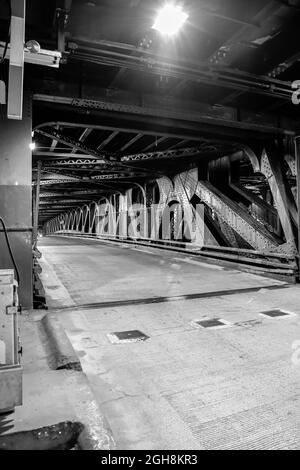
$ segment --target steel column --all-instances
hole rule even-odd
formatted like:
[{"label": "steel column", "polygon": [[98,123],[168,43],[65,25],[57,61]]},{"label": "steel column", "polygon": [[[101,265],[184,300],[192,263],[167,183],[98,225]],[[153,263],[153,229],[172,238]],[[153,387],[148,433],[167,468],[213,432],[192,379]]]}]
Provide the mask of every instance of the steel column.
[{"label": "steel column", "polygon": [[11,0],[11,8],[12,12],[10,32],[11,41],[10,46],[9,84],[8,89],[8,98],[7,115],[9,119],[22,119],[23,103],[23,86],[24,64],[25,19],[25,0]]},{"label": "steel column", "polygon": [[36,185],[35,198],[34,217],[33,236],[33,240],[34,246],[35,248],[37,244],[38,232],[38,216],[39,212],[40,194],[40,186],[41,176],[42,162],[38,160],[37,169],[37,178]]},{"label": "steel column", "polygon": [[295,143],[295,149],[296,169],[296,174],[297,194],[298,215],[298,247],[299,265],[298,263],[299,271],[299,279],[300,277],[300,159],[299,142],[300,136],[297,136],[294,141]]},{"label": "steel column", "polygon": [[[0,214],[3,218],[9,231],[9,236],[12,249],[20,275],[20,284],[19,293],[21,306],[31,308],[32,304],[32,186],[31,152],[29,147],[32,129],[30,111],[30,106],[26,105],[23,110],[23,120],[8,120],[4,109],[0,117]],[[11,269],[12,265],[3,234],[0,229],[0,269]]]}]

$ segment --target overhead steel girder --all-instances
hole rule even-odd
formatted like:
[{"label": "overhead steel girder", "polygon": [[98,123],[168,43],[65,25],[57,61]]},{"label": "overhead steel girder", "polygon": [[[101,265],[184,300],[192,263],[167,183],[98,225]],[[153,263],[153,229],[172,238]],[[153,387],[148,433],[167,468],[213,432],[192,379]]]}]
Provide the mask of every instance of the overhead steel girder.
[{"label": "overhead steel girder", "polygon": [[75,181],[81,181],[82,178],[78,176],[71,174],[65,173],[61,173],[59,170],[55,169],[44,169],[43,168],[42,173],[46,173],[49,175],[55,175],[56,178],[56,175],[60,175],[62,177],[67,177],[71,178]]},{"label": "overhead steel girder", "polygon": [[[95,175],[90,177],[76,175],[72,173],[67,173],[65,168],[57,168],[48,167],[42,171],[45,173],[56,174],[63,176],[67,176],[71,178],[73,177],[78,181],[90,182],[99,179],[111,179],[114,175],[118,175],[115,177],[124,177],[141,176],[145,176],[155,173],[159,173],[159,171],[147,170],[143,171],[143,169],[138,167],[133,167],[131,166],[127,169],[124,165],[124,168],[115,167],[114,171],[119,173],[112,173],[110,168],[98,169],[106,173],[104,173],[99,175]],[[71,169],[75,171],[81,171],[85,172],[90,171],[94,171],[99,170],[94,168],[86,169],[88,168],[76,168],[72,167]],[[111,174],[105,174],[108,172]]]},{"label": "overhead steel girder", "polygon": [[[168,130],[161,129],[161,127],[166,127],[166,122],[162,123],[158,120],[158,128],[149,130],[149,128],[145,129],[139,128],[135,121],[133,126],[125,127],[119,124],[115,125],[100,124],[96,122],[95,116],[93,116],[93,121],[90,121],[91,115],[84,117],[88,120],[83,124],[74,122],[74,115],[71,121],[52,121],[38,125],[35,130],[50,126],[59,126],[65,128],[79,128],[88,127],[93,130],[113,130],[117,128],[120,131],[127,133],[141,133],[145,136],[164,136],[175,139],[183,139],[186,141],[204,141],[203,137],[199,136],[199,126],[192,126],[175,128],[170,131],[170,122],[168,122]],[[198,135],[189,135],[187,131],[196,131],[197,129]],[[141,117],[139,117],[139,123],[142,121]],[[147,120],[147,126],[149,123],[148,118]],[[119,114],[118,118],[122,116]]]},{"label": "overhead steel girder", "polygon": [[77,167],[77,165],[73,163],[69,165],[62,165],[58,164],[54,165],[52,164],[50,165],[46,164],[44,165],[45,171],[50,172],[56,173],[61,171],[65,172],[61,174],[65,174],[67,175],[66,171],[87,171],[87,172],[91,171],[96,172],[94,171],[112,172],[112,171],[116,172],[120,171],[127,172],[131,172],[125,168],[128,168],[117,165],[113,168],[111,166],[89,165],[80,165],[80,163]]},{"label": "overhead steel girder", "polygon": [[[57,174],[61,176],[63,179],[64,175],[66,177],[73,178],[74,182],[92,183],[97,184],[98,184],[98,180],[103,180],[108,179],[106,180],[125,178],[132,178],[132,172],[128,173],[128,171],[126,174],[126,170],[125,168],[125,172],[121,173],[111,174],[106,174],[89,177],[83,176],[78,176],[64,172],[63,174],[60,170],[54,169],[49,169],[47,170],[41,170],[45,173],[53,174]],[[145,176],[145,173],[139,174],[141,173],[133,175],[136,177],[137,176]]]},{"label": "overhead steel girder", "polygon": [[[75,165],[68,167],[58,166],[54,166],[50,165],[52,166],[45,166],[45,170],[50,173],[56,173],[64,175],[70,175],[71,177],[71,173],[66,173],[66,170],[74,172],[74,177],[79,177],[86,172],[87,173],[95,172],[100,171],[104,173],[110,173],[112,172],[111,167],[107,168],[102,168],[98,166],[91,167],[81,166],[76,167]],[[118,172],[118,171],[122,172],[131,173],[125,169],[121,168],[114,168],[114,170],[113,171]],[[76,171],[76,176],[75,174]]]},{"label": "overhead steel girder", "polygon": [[64,178],[60,179],[47,179],[41,180],[40,184],[41,186],[48,185],[60,184],[71,183],[78,183],[78,181],[74,179],[67,178]]},{"label": "overhead steel girder", "polygon": [[45,209],[51,209],[56,210],[59,208],[67,208],[75,206],[77,207],[81,206],[87,202],[85,201],[75,201],[74,199],[74,202],[67,202],[63,201],[59,202],[53,204],[52,201],[48,201],[48,204],[45,204],[39,207],[40,212],[41,212]]},{"label": "overhead steel girder", "polygon": [[[96,195],[92,195],[83,197],[78,197],[74,198],[74,196],[69,198],[65,195],[53,197],[46,197],[41,199],[40,204],[43,205],[48,204],[52,204],[52,202],[56,203],[64,201],[64,202],[68,203],[73,201],[77,201],[83,203],[91,200],[92,196],[97,199],[98,197],[102,196],[102,192],[100,192]],[[63,199],[56,199],[58,198],[62,197],[61,198]]]},{"label": "overhead steel girder", "polygon": [[109,157],[113,158],[113,155],[111,154],[104,153],[88,147],[84,145],[84,143],[75,140],[69,137],[57,130],[49,126],[47,127],[39,128],[35,129],[35,132],[62,143],[73,149],[74,148],[78,150],[82,151],[96,158],[100,159],[108,165],[114,166],[114,163],[109,160]]},{"label": "overhead steel girder", "polygon": [[[70,152],[59,152],[51,150],[52,148],[53,142],[51,145],[50,151],[42,151],[38,149],[36,149],[33,153],[33,157],[51,157],[51,159],[56,160],[67,159],[71,157],[76,151],[76,149],[72,149],[74,150]],[[75,154],[77,155],[79,159],[83,159],[91,161],[95,160],[92,156],[84,154]],[[103,162],[103,159],[99,160],[99,162]],[[43,161],[48,159],[43,159]]]},{"label": "overhead steel girder", "polygon": [[142,135],[144,134],[140,133],[131,138],[126,144],[124,144],[120,150],[122,152],[123,152],[128,148],[138,141],[140,139],[144,136]]},{"label": "overhead steel girder", "polygon": [[[97,129],[141,133],[148,135],[167,137],[176,137],[177,133],[179,138],[197,140],[197,136],[193,137],[182,133],[183,130],[209,132],[208,127],[216,126],[221,129],[222,133],[229,132],[245,131],[247,135],[266,134],[294,133],[294,122],[284,123],[285,128],[280,128],[268,116],[268,122],[260,120],[254,115],[249,120],[249,112],[247,112],[247,118],[243,121],[243,109],[239,114],[236,108],[225,107],[217,108],[200,102],[195,110],[195,104],[188,101],[183,102],[178,100],[162,99],[158,101],[157,97],[150,95],[142,96],[142,105],[140,105],[137,96],[133,94],[124,94],[119,99],[125,100],[121,102],[112,101],[102,95],[97,99],[88,99],[73,97],[52,96],[43,94],[33,94],[33,100],[45,103],[52,103],[58,106],[62,106],[65,110],[81,112],[87,111],[86,122],[77,126],[82,128],[87,127]],[[96,122],[87,123],[100,112],[118,113],[118,120],[125,119],[127,123],[138,118],[138,125],[126,127],[119,124],[115,126],[110,126],[101,125]],[[175,127],[169,120],[178,122],[176,133],[151,131],[138,127],[142,123],[149,123],[149,119],[160,126]],[[46,126],[51,125],[63,126],[68,123],[53,121],[39,125],[34,129],[42,129]]]},{"label": "overhead steel girder", "polygon": [[[202,153],[207,154],[215,154],[222,149],[221,145],[217,145],[205,143],[201,146],[197,147],[191,147],[182,149],[174,150],[157,151],[155,152],[142,153],[131,155],[122,156],[121,161],[124,162],[133,161],[150,160],[167,159],[188,157],[198,155]],[[232,144],[232,152],[238,148],[238,144]],[[223,148],[224,146],[229,147],[229,145],[224,143]]]},{"label": "overhead steel girder", "polygon": [[77,196],[88,197],[91,195],[97,194],[98,193],[102,191],[97,189],[95,191],[94,189],[80,190],[76,191],[76,190],[65,192],[61,192],[62,190],[61,188],[56,191],[58,192],[55,192],[54,188],[52,188],[52,192],[42,192],[40,196],[41,198],[45,197],[45,198],[62,196],[64,197],[68,196],[72,197]]},{"label": "overhead steel girder", "polygon": [[[82,178],[80,181],[78,180],[67,178],[63,178],[59,179],[47,179],[41,180],[40,185],[43,186],[57,185],[64,184],[68,184],[72,183],[78,185],[78,183],[83,183],[81,184],[90,183],[102,186],[107,190],[116,190],[113,187],[106,185],[98,180],[92,180],[88,178]],[[113,183],[115,178],[112,179],[110,178],[98,178],[101,179],[111,179],[111,182],[112,183]],[[128,177],[132,178],[132,176],[125,176]]]},{"label": "overhead steel girder", "polygon": [[101,143],[97,148],[98,151],[102,150],[106,145],[108,145],[111,141],[112,140],[118,135],[119,131],[114,131],[105,139],[101,142]]},{"label": "overhead steel girder", "polygon": [[[229,148],[231,146],[227,143],[215,145],[205,141],[203,144],[195,147],[190,147],[179,149],[148,152],[144,152],[136,154],[121,156],[121,162],[162,159],[179,158],[193,156],[201,153],[210,154],[215,154],[222,150],[225,146]],[[58,167],[66,167],[74,165],[80,165],[91,168],[102,163],[102,161],[97,159],[91,160],[86,159],[86,160],[73,158],[66,160],[47,160],[44,164],[44,168],[48,168],[53,166]],[[100,168],[104,170],[111,167],[104,163]],[[234,151],[238,146],[238,144],[233,144],[231,150]],[[121,167],[123,172],[124,168]]]},{"label": "overhead steel girder", "polygon": [[158,140],[156,136],[153,143],[151,143],[144,148],[142,149],[144,153],[149,152],[147,151],[152,149],[152,148],[157,146],[168,139],[167,137],[160,137]]},{"label": "overhead steel girder", "polygon": [[44,167],[53,166],[62,166],[83,165],[87,165],[92,167],[96,165],[101,165],[102,168],[106,168],[111,166],[106,164],[102,159],[76,158],[69,158],[67,159],[66,159],[45,160],[44,165]]},{"label": "overhead steel girder", "polygon": [[[190,122],[228,127],[232,127],[238,129],[253,130],[261,132],[274,132],[274,130],[281,132],[284,130],[267,125],[254,123],[249,121],[245,122],[237,120],[234,115],[237,111],[231,108],[231,116],[222,117],[214,115],[208,116],[203,111],[203,113],[189,109],[165,109],[150,103],[141,106],[134,104],[128,104],[96,100],[76,98],[64,98],[64,104],[70,105],[74,108],[95,110],[96,111],[108,111],[141,116],[146,117],[161,118],[186,121],[187,123]],[[55,97],[55,102],[59,102],[59,98]],[[155,136],[157,132],[151,132],[149,133]]]},{"label": "overhead steel girder", "polygon": [[[129,174],[121,173],[118,173],[114,174],[99,175],[92,177],[92,180],[112,180],[119,179],[130,178],[134,177],[135,178],[140,177],[144,177],[145,175],[145,173],[139,174],[140,173],[133,174],[135,175]],[[152,172],[155,173],[155,171]]]},{"label": "overhead steel girder", "polygon": [[[48,176],[43,179],[41,179],[41,183],[46,180],[64,180],[68,179],[68,181],[77,183],[80,182],[80,178],[75,176],[75,177],[68,175],[64,175],[56,171],[51,172],[53,171],[42,170],[42,173],[47,173]],[[32,184],[33,186],[36,185],[36,180],[33,180]],[[52,174],[52,178],[51,176]]]},{"label": "overhead steel girder", "polygon": [[45,193],[40,193],[40,198],[58,197],[56,196],[61,195],[63,196],[63,193],[59,194],[55,192],[43,192]]},{"label": "overhead steel girder", "polygon": [[40,201],[40,206],[50,205],[48,204],[50,203],[54,206],[62,204],[69,204],[80,203],[85,202],[81,199],[51,199],[51,201],[45,199],[45,200]]},{"label": "overhead steel girder", "polygon": [[[103,158],[104,163],[108,166],[115,167],[121,164],[121,162],[117,160],[115,155],[109,153],[110,158],[114,158],[115,161],[111,161],[106,158],[108,157],[103,157],[103,154],[97,151],[98,150],[91,149],[87,147],[81,142],[75,140],[63,134],[57,130],[49,126],[46,126],[42,128],[36,128],[35,131],[36,132],[47,137],[57,140],[72,148],[76,148],[85,152],[93,156],[98,158]],[[152,172],[147,169],[139,169],[145,172],[145,174]],[[123,172],[126,172],[126,168],[124,168]],[[127,166],[123,163],[124,167]]]},{"label": "overhead steel girder", "polygon": [[[53,213],[59,213],[71,210],[75,207],[78,207],[78,204],[75,204],[71,205],[66,205],[54,206],[53,211]],[[52,212],[52,210],[51,206],[47,206],[49,207],[41,208],[41,207],[39,208],[40,212],[40,214],[43,214],[43,212],[45,216],[49,212],[50,208]]]},{"label": "overhead steel girder", "polygon": [[[53,207],[54,207],[59,204],[67,204],[65,205],[76,203],[79,205],[90,202],[91,200],[91,198],[75,199],[65,199],[57,200],[50,198],[46,198],[46,199],[41,202],[43,203],[40,203],[40,209],[48,205],[52,205],[53,203]],[[102,197],[104,195],[102,194],[98,194],[96,197],[96,199],[98,199]]]}]

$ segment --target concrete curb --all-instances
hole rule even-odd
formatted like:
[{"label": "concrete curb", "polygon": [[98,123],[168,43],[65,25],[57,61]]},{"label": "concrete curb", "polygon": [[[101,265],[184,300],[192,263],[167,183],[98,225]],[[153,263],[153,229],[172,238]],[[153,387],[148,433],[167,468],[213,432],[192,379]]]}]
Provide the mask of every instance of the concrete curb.
[{"label": "concrete curb", "polygon": [[[68,369],[72,369],[76,375],[72,375],[74,382],[74,386],[78,392],[78,398],[75,404],[77,417],[84,427],[78,437],[78,444],[81,450],[115,450],[116,446],[111,429],[98,404],[95,400],[94,396],[86,375],[83,371],[80,361],[71,343],[59,321],[53,314],[48,313],[38,320],[38,327],[47,355],[47,360],[50,368],[55,370]],[[86,397],[83,406],[80,399],[81,392]],[[78,376],[75,371],[79,372]]]},{"label": "concrete curb", "polygon": [[[77,442],[79,446],[80,450],[116,450],[116,446],[111,429],[106,419],[102,414],[98,404],[93,400],[88,404],[89,412],[91,412],[91,407],[94,411],[93,415],[88,418],[82,418],[81,422],[83,423],[84,428],[78,437]],[[81,412],[86,413],[86,408]],[[86,386],[90,388],[88,384]]]},{"label": "concrete curb", "polygon": [[76,354],[63,328],[54,315],[47,314],[39,321],[39,328],[48,357],[48,361],[50,368],[55,370],[64,369],[71,369],[79,371],[82,371],[81,363]]},{"label": "concrete curb", "polygon": [[73,390],[76,390],[77,396],[74,401],[74,406],[78,420],[84,427],[77,440],[80,449],[85,450],[112,450],[116,449],[116,445],[111,428],[95,399],[93,392],[87,377],[82,368],[81,363],[64,329],[59,320],[51,310],[38,319],[38,328],[47,356],[47,361],[50,368],[55,370],[70,369],[70,375],[69,380],[74,380]]}]

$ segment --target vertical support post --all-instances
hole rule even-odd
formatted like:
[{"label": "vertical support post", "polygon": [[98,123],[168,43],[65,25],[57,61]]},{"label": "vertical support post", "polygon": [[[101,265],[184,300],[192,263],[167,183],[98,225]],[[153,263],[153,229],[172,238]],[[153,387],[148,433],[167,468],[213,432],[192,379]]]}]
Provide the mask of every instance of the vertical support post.
[{"label": "vertical support post", "polygon": [[294,250],[295,246],[295,238],[293,230],[291,216],[295,222],[296,220],[296,211],[295,204],[291,199],[288,190],[291,192],[287,184],[284,176],[282,155],[280,154],[278,146],[271,143],[266,146],[266,151],[264,151],[261,163],[261,172],[265,175],[268,180],[269,184],[278,212],[285,236],[287,242]]},{"label": "vertical support post", "polygon": [[15,119],[22,120],[23,98],[23,86],[24,64],[24,52],[25,30],[25,0],[11,0],[11,8],[12,12],[11,23],[11,30],[10,34],[11,38],[10,45],[10,57],[9,74],[8,97],[7,117],[10,119]]},{"label": "vertical support post", "polygon": [[[7,118],[7,110],[0,105],[0,214],[3,218],[9,231],[9,237],[16,262],[20,275],[20,281],[19,292],[20,302],[23,307],[31,308],[32,304],[32,157],[29,145],[32,139],[31,100],[24,99],[23,120],[12,120]],[[10,269],[12,265],[3,234],[0,228],[0,269]]]},{"label": "vertical support post", "polygon": [[60,52],[64,52],[65,50],[65,12],[63,11],[58,11],[57,13],[57,17],[58,37],[58,49]]},{"label": "vertical support post", "polygon": [[295,149],[296,169],[296,175],[297,195],[298,215],[298,254],[299,280],[300,278],[300,161],[299,140],[300,136],[296,136],[294,141],[295,143]]},{"label": "vertical support post", "polygon": [[56,12],[57,22],[58,44],[58,51],[63,52],[65,51],[65,46],[66,28],[72,4],[72,0],[64,0],[61,2],[61,8],[57,8]]},{"label": "vertical support post", "polygon": [[33,244],[34,248],[36,248],[38,235],[38,216],[39,212],[40,192],[40,186],[41,174],[42,162],[38,160],[37,167],[37,177],[36,186],[35,197],[34,216],[33,237]]}]

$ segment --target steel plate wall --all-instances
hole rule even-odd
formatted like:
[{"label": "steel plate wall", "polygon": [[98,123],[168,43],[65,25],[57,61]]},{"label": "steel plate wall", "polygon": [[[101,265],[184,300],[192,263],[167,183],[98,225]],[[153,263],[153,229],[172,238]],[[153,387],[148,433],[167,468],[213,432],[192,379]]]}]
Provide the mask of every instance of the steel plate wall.
[{"label": "steel plate wall", "polygon": [[[32,193],[31,183],[32,177],[31,150],[28,148],[31,141],[31,132],[32,128],[30,110],[28,103],[24,108],[23,121],[8,120],[6,116],[6,110],[4,106],[0,106],[0,214],[9,230],[8,234],[18,267],[20,273],[21,281],[19,292],[21,306],[30,308],[32,304]],[[2,229],[0,226],[0,269],[12,268],[12,264],[8,252]]]}]

